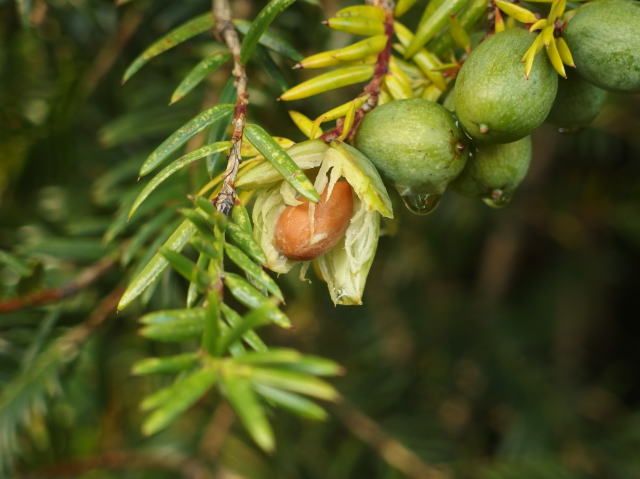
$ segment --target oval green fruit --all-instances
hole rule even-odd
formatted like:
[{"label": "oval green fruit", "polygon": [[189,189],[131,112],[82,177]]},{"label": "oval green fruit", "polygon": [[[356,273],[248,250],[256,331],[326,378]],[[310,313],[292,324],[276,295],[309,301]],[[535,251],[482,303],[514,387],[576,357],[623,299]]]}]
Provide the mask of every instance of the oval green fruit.
[{"label": "oval green fruit", "polygon": [[549,122],[564,129],[573,129],[583,127],[591,123],[600,111],[607,97],[608,93],[604,90],[583,79],[576,72],[570,72],[567,79],[559,79],[558,92],[554,104],[547,120]]},{"label": "oval green fruit", "polygon": [[632,0],[604,0],[586,4],[579,8],[565,30],[564,35],[572,53],[578,72],[587,80],[604,89],[621,92],[640,92],[640,2]]},{"label": "oval green fruit", "polygon": [[481,144],[469,160],[466,167],[460,175],[451,185],[454,190],[466,196],[482,198],[489,206],[496,207],[505,206],[511,199],[515,190],[525,177],[529,167],[532,155],[532,137],[528,136],[515,142],[503,144]]},{"label": "oval green fruit", "polygon": [[464,143],[464,136],[452,114],[439,104],[425,99],[408,99],[389,102],[376,108],[364,117],[355,139],[356,147],[366,155],[383,174],[393,182],[401,195],[422,193],[441,194],[449,183],[462,171],[467,159],[467,149]]},{"label": "oval green fruit", "polygon": [[544,54],[537,54],[529,78],[525,77],[525,66],[520,60],[535,38],[535,34],[517,28],[501,32],[490,37],[474,49],[460,70],[455,87],[455,110],[462,124],[471,137],[481,142],[502,143],[512,142],[528,135],[546,119],[554,101],[557,89],[557,75]]}]

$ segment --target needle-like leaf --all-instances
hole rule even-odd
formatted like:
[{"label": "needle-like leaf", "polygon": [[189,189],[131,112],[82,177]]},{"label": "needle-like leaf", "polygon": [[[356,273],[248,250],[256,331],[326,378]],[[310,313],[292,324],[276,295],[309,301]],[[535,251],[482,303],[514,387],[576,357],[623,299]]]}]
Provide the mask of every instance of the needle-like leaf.
[{"label": "needle-like leaf", "polygon": [[203,33],[212,29],[214,25],[214,21],[213,17],[209,12],[196,17],[186,22],[172,30],[149,47],[132,62],[123,75],[122,83],[124,83],[145,65],[149,60],[183,42],[199,34]]},{"label": "needle-like leaf", "polygon": [[277,16],[293,4],[296,0],[271,0],[258,14],[253,21],[242,42],[241,49],[241,60],[244,64],[248,61],[260,39],[269,26]]},{"label": "needle-like leaf", "polygon": [[139,172],[140,176],[144,176],[151,172],[171,154],[203,129],[223,119],[233,111],[233,104],[219,104],[201,112],[177,130],[158,146],[149,156],[143,164]]},{"label": "needle-like leaf", "polygon": [[274,167],[292,187],[296,189],[302,196],[314,202],[319,201],[320,197],[310,181],[305,174],[291,158],[283,148],[261,127],[255,124],[248,124],[245,128],[245,134],[251,143]]}]

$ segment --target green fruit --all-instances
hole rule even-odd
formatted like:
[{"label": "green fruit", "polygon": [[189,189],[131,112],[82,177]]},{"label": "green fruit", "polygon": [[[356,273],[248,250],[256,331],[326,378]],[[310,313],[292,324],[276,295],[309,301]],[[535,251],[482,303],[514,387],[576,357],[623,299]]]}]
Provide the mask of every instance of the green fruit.
[{"label": "green fruit", "polygon": [[567,79],[560,79],[559,82],[557,96],[547,121],[560,127],[570,129],[582,127],[588,125],[597,115],[600,111],[607,97],[607,92],[583,79],[576,73],[570,72]]},{"label": "green fruit", "polygon": [[503,206],[511,200],[515,190],[526,176],[532,156],[532,138],[528,136],[515,142],[503,144],[482,144],[468,162],[466,167],[460,175],[451,185],[454,190],[466,196],[482,198],[489,205],[495,207]]},{"label": "green fruit", "polygon": [[579,8],[565,30],[564,35],[572,53],[578,72],[587,80],[607,90],[623,92],[640,92],[640,2],[629,0],[604,0],[587,4]]},{"label": "green fruit", "polygon": [[439,104],[425,99],[409,99],[390,102],[376,108],[364,117],[355,139],[357,148],[367,156],[383,174],[393,182],[401,195],[422,193],[441,194],[449,183],[461,172],[467,159],[467,149],[463,143],[464,137],[452,114]]},{"label": "green fruit", "polygon": [[455,93],[455,110],[466,131],[475,139],[482,142],[501,143],[512,142],[528,135],[546,119],[554,101],[557,89],[557,76],[544,53],[536,56],[529,78],[525,78],[525,67],[521,61],[522,57],[536,37],[522,29],[510,29],[494,35],[486,40],[473,50],[461,69],[456,82]]}]

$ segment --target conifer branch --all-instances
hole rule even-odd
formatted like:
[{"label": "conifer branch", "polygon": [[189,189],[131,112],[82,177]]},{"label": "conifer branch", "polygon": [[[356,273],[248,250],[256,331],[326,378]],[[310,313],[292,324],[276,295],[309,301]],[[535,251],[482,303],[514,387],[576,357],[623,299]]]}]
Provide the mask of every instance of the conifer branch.
[{"label": "conifer branch", "polygon": [[[384,30],[387,40],[385,47],[378,55],[374,68],[373,77],[365,87],[359,97],[367,96],[367,100],[362,104],[355,114],[355,118],[352,126],[346,137],[349,140],[353,139],[365,115],[377,106],[384,79],[389,70],[393,42],[394,30],[394,12],[395,2],[392,0],[367,0],[366,3],[383,9],[385,11]],[[338,120],[335,128],[323,134],[320,138],[326,142],[330,142],[342,136],[344,120]]]},{"label": "conifer branch", "polygon": [[19,426],[30,423],[33,411],[42,411],[47,393],[51,395],[57,390],[54,386],[63,366],[76,356],[83,344],[115,310],[124,288],[119,285],[101,301],[97,305],[87,320],[69,330],[36,356],[11,382],[4,384],[0,397],[0,433],[3,447],[0,447],[0,477],[6,477],[2,474],[11,468],[13,462],[19,454],[21,443],[17,437]]},{"label": "conifer branch", "polygon": [[235,79],[234,84],[236,88],[237,95],[232,122],[232,146],[228,157],[227,164],[221,189],[214,201],[216,207],[221,213],[228,214],[231,210],[236,199],[235,182],[241,158],[241,148],[249,97],[247,89],[248,80],[245,68],[240,57],[241,47],[238,34],[231,20],[231,10],[228,0],[213,0],[212,10],[216,25],[215,30],[216,34],[227,46],[232,55],[233,63],[232,75]]}]

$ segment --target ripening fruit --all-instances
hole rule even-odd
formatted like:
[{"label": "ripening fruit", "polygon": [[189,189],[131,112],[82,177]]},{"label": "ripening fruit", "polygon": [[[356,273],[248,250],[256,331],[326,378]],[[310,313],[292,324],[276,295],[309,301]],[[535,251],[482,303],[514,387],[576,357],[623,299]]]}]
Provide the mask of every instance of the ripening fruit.
[{"label": "ripening fruit", "polygon": [[532,138],[528,136],[515,142],[503,144],[481,144],[461,174],[451,185],[454,190],[466,196],[482,198],[489,205],[495,207],[503,206],[510,201],[515,190],[526,176],[532,156]]},{"label": "ripening fruit", "polygon": [[521,29],[511,29],[493,35],[474,49],[460,70],[456,83],[454,97],[456,113],[465,129],[474,139],[482,142],[501,143],[512,142],[528,135],[546,119],[554,101],[557,89],[557,75],[544,53],[536,56],[529,78],[525,78],[525,67],[521,61],[522,57],[535,39],[535,35]]},{"label": "ripening fruit", "polygon": [[558,92],[553,106],[547,121],[557,126],[568,129],[572,129],[582,127],[590,124],[600,111],[607,97],[607,92],[583,79],[576,72],[569,72],[567,79],[559,79]]},{"label": "ripening fruit", "polygon": [[572,53],[578,72],[587,80],[604,89],[621,92],[640,92],[640,2],[632,0],[604,0],[586,4],[579,8],[565,30],[564,35]]},{"label": "ripening fruit", "polygon": [[378,107],[365,116],[355,139],[357,148],[364,153],[385,176],[393,181],[400,194],[415,193],[441,194],[449,183],[462,171],[468,155],[464,143],[464,137],[452,114],[439,104],[425,99],[407,99],[390,102]]},{"label": "ripening fruit", "polygon": [[311,214],[309,201],[305,199],[300,205],[286,207],[278,218],[275,231],[275,244],[278,251],[290,259],[306,261],[318,257],[333,248],[343,237],[353,213],[353,201],[352,188],[346,180],[340,180],[334,184],[331,194],[327,199],[327,189],[322,193],[320,201],[313,206],[314,210]]}]

